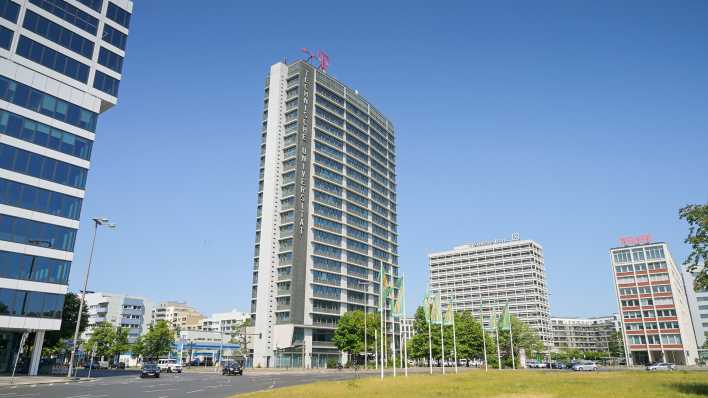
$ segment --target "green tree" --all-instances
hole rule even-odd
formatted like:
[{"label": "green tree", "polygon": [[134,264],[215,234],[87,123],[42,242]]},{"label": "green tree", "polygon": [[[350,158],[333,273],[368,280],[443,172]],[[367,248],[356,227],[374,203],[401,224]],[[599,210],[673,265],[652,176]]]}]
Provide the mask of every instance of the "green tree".
[{"label": "green tree", "polygon": [[684,263],[687,271],[694,273],[695,279],[694,286],[695,290],[708,289],[708,203],[701,205],[689,205],[679,210],[679,215],[680,219],[685,219],[689,225],[689,234],[684,242],[691,245],[691,252]]},{"label": "green tree", "polygon": [[[470,312],[465,311],[455,314],[455,334],[457,342],[457,348],[458,360],[482,360],[484,357],[484,346],[482,328],[481,322],[474,318]],[[485,333],[488,361],[494,356],[495,348],[493,336]],[[448,345],[446,342],[446,351]]]},{"label": "green tree", "polygon": [[[54,355],[65,350],[65,341],[73,338],[78,317],[80,302],[80,298],[74,293],[66,293],[65,295],[62,313],[62,319],[60,329],[55,331],[46,331],[45,336],[43,353],[46,355]],[[84,306],[82,313],[80,328],[80,334],[86,329],[88,322],[88,315],[86,306]]]},{"label": "green tree", "polygon": [[619,331],[615,331],[609,336],[608,343],[609,353],[611,357],[615,357],[616,358],[620,357],[624,358],[625,354],[624,349],[624,344],[622,336]]},{"label": "green tree", "polygon": [[[517,367],[520,366],[519,350],[523,348],[528,356],[536,352],[540,352],[544,350],[543,344],[538,336],[538,334],[525,323],[521,321],[513,315],[511,315],[511,326],[513,335],[514,357]],[[508,359],[507,363],[511,364],[510,332],[499,330],[499,344],[503,359]]]},{"label": "green tree", "polygon": [[175,339],[175,335],[174,331],[170,329],[169,324],[163,320],[159,320],[155,325],[150,327],[147,333],[139,338],[137,342],[133,346],[133,355],[142,355],[145,360],[156,360],[170,352]]},{"label": "green tree", "polygon": [[107,322],[103,322],[96,325],[93,329],[91,336],[86,343],[87,351],[93,351],[95,348],[96,356],[99,358],[103,358],[112,356],[114,343],[116,338],[116,332],[113,326]]},{"label": "green tree", "polygon": [[350,357],[354,353],[358,353],[363,351],[364,331],[364,313],[361,311],[350,311],[352,312],[347,312],[340,317],[332,340],[337,349],[348,353]]},{"label": "green tree", "polygon": [[114,357],[115,361],[118,361],[120,355],[127,352],[131,351],[131,345],[128,338],[128,329],[123,327],[118,327],[115,332],[115,338],[113,344],[111,348],[111,355]]},{"label": "green tree", "polygon": [[[457,345],[458,360],[484,359],[483,353],[482,326],[470,313],[466,312],[455,313],[455,334]],[[410,358],[428,361],[429,357],[429,349],[428,326],[423,308],[419,307],[416,312],[413,327],[416,333],[408,343],[408,354]],[[441,335],[440,325],[430,325],[430,344],[434,361],[442,358],[442,336],[444,336],[445,359],[450,360],[454,358],[453,329],[451,325],[445,326]],[[497,362],[495,353],[496,348],[492,335],[486,334],[488,364],[494,366]]]}]

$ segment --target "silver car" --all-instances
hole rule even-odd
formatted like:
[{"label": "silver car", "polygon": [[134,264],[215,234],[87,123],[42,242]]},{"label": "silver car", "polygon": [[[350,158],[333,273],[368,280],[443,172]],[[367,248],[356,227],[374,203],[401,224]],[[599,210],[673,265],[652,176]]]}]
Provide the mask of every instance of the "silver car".
[{"label": "silver car", "polygon": [[588,361],[584,362],[579,362],[574,364],[573,363],[572,370],[577,371],[596,371],[598,370],[597,365],[593,362]]},{"label": "silver car", "polygon": [[646,368],[647,371],[670,371],[675,370],[675,365],[670,363],[660,362],[649,364]]}]

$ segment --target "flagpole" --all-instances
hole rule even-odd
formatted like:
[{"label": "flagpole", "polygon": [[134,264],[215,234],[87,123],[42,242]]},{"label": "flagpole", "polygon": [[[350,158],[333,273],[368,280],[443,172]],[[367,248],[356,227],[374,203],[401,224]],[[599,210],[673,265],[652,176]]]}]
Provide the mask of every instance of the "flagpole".
[{"label": "flagpole", "polygon": [[513,325],[510,320],[509,330],[510,332],[510,341],[511,351],[512,365],[512,369],[515,369],[515,359],[513,341]]},{"label": "flagpole", "polygon": [[383,361],[384,345],[383,346],[385,332],[384,331],[385,327],[384,322],[384,313],[383,315],[384,300],[383,296],[385,291],[384,283],[384,271],[383,266],[380,270],[380,281],[381,281],[379,294],[380,314],[380,328],[381,332],[380,339],[380,347],[381,369],[380,377],[382,381],[384,377],[384,365]]},{"label": "flagpole", "polygon": [[483,342],[483,346],[484,352],[483,356],[484,358],[485,372],[488,372],[487,350],[486,341],[485,325],[484,324],[483,312],[481,312],[481,323]]},{"label": "flagpole", "polygon": [[[430,374],[432,375],[433,372],[432,367],[432,350],[431,331],[431,323],[432,319],[428,319],[428,326],[429,346],[429,362]],[[426,303],[426,305],[430,305],[428,304]]]},{"label": "flagpole", "polygon": [[441,298],[440,293],[438,293],[438,309],[440,313],[440,317],[441,345],[442,369],[442,373],[445,374],[445,363],[444,342],[444,320],[442,315],[442,311]]},{"label": "flagpole", "polygon": [[[451,308],[449,309],[452,311],[451,318],[452,316],[453,338],[453,349],[455,365],[455,372],[457,375],[458,371],[457,357],[456,334],[455,318],[454,305],[454,298],[450,304]],[[449,295],[448,298],[449,300]]]},{"label": "flagpole", "polygon": [[[403,336],[403,340],[404,344],[403,346],[404,358],[404,363],[405,375],[407,378],[408,374],[408,365],[407,344],[407,334]],[[406,316],[405,307],[406,309],[405,302],[405,290],[404,288],[404,293],[402,297],[402,312],[404,317]]]},{"label": "flagpole", "polygon": [[379,361],[378,350],[378,332],[375,330],[374,329],[375,335],[375,369],[378,370]]},{"label": "flagpole", "polygon": [[494,321],[494,325],[496,340],[496,344],[498,360],[498,369],[501,370],[502,368],[500,351],[499,342],[499,336],[498,332],[499,328],[497,322],[496,316],[496,312],[494,309],[493,313]]},{"label": "flagpole", "polygon": [[[395,314],[392,310],[391,312],[392,318],[392,329],[391,344],[393,360],[392,363],[393,373],[393,377],[396,377],[396,348],[395,327]],[[391,302],[395,308],[395,301]]]}]

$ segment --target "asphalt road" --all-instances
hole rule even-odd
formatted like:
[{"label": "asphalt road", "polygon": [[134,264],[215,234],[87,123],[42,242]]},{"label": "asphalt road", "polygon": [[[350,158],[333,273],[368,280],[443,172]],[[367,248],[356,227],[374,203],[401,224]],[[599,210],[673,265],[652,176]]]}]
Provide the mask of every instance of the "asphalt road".
[{"label": "asphalt road", "polygon": [[93,381],[75,382],[65,382],[59,378],[56,384],[41,384],[33,386],[0,387],[0,398],[126,398],[224,398],[235,394],[328,380],[341,380],[354,378],[354,374],[348,371],[337,372],[317,373],[312,372],[304,373],[246,373],[242,376],[223,376],[216,374],[202,373],[162,374],[160,378],[141,379],[135,374],[107,377],[100,377]]}]

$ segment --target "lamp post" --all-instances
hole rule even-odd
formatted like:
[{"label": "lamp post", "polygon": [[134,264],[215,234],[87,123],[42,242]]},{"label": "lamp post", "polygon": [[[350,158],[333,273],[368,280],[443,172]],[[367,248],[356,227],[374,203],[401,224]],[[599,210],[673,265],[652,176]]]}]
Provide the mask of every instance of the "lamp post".
[{"label": "lamp post", "polygon": [[85,274],[83,288],[81,292],[80,304],[78,313],[73,342],[73,345],[71,353],[69,367],[67,377],[71,377],[74,365],[75,356],[78,345],[78,340],[81,320],[85,299],[85,297],[95,246],[97,232],[98,226],[106,226],[110,228],[114,228],[117,227],[106,218],[93,218],[94,224],[94,229],[89,259],[87,268]]},{"label": "lamp post", "polygon": [[[365,297],[365,316],[364,321],[365,329],[364,340],[365,362],[365,369],[368,369],[368,353],[367,336],[368,332],[367,328],[368,308],[368,288],[371,283],[370,281],[365,282],[359,281],[359,286],[366,286]],[[368,272],[367,275],[368,278]]]}]

